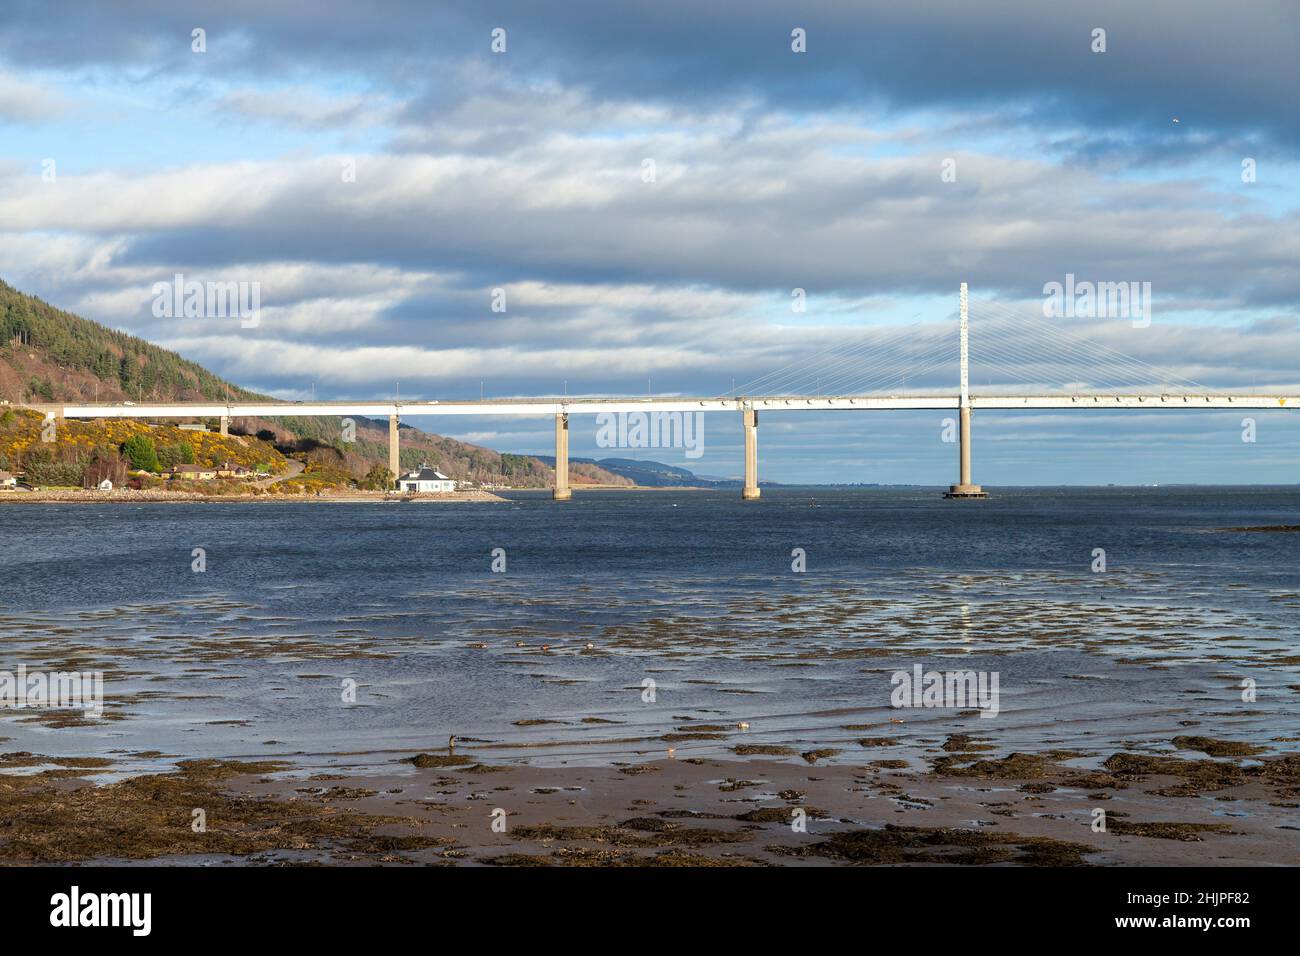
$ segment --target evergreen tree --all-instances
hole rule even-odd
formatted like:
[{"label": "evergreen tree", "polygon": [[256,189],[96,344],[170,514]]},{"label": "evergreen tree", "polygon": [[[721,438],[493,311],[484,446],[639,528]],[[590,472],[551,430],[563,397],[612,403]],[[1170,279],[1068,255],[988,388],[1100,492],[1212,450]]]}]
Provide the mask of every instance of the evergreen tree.
[{"label": "evergreen tree", "polygon": [[159,470],[159,463],[156,449],[152,440],[147,435],[140,434],[129,437],[123,444],[122,451],[134,469],[155,472]]}]

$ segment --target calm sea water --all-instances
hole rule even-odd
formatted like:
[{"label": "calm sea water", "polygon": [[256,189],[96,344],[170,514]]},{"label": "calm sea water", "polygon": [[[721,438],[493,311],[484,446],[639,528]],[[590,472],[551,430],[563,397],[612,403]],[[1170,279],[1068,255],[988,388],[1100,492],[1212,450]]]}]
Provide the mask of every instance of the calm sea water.
[{"label": "calm sea water", "polygon": [[[1122,742],[1159,750],[1194,720],[1197,733],[1263,742],[1300,733],[1300,534],[1226,533],[1237,525],[1300,524],[1300,488],[1163,488],[1159,489],[1002,489],[986,502],[948,502],[932,490],[765,489],[763,501],[744,504],[734,492],[579,493],[568,504],[521,492],[502,504],[379,504],[265,503],[0,506],[0,667],[103,669],[109,719],[59,728],[24,711],[0,712],[2,748],[60,755],[111,754],[127,769],[190,756],[288,756],[312,767],[382,765],[397,751],[442,747],[453,732],[495,761],[589,762],[725,752],[739,742],[842,750],[834,759],[863,759],[862,728],[884,727],[899,743],[869,755],[921,761],[950,732],[986,734],[999,750],[1077,746],[1102,758]],[[904,727],[890,721],[890,675],[916,665],[998,672],[1002,697],[999,717],[973,720],[948,709],[909,712]],[[663,740],[694,722],[725,725],[726,739]],[[1240,700],[1246,677],[1258,686],[1255,703]],[[205,550],[206,571],[193,571],[195,548]],[[806,572],[792,571],[795,548],[805,554]],[[494,548],[504,551],[505,572],[493,572]],[[1093,572],[1097,548],[1105,549],[1106,571]],[[342,700],[348,681],[356,681],[356,704]]]}]

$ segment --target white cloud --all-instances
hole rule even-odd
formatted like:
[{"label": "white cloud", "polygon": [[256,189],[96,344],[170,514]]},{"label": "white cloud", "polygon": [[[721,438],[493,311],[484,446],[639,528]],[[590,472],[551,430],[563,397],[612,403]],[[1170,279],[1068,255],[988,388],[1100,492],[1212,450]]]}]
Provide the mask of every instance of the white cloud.
[{"label": "white cloud", "polygon": [[0,71],[0,122],[10,122],[22,124],[37,124],[58,118],[70,109],[71,105],[65,97],[51,90],[48,84],[29,81],[9,72]]},{"label": "white cloud", "polygon": [[321,129],[344,126],[353,127],[380,125],[392,119],[395,107],[380,94],[329,94],[309,86],[297,86],[268,88],[246,87],[233,90],[221,95],[214,104],[214,109],[229,116],[261,123],[289,125],[305,129]]}]

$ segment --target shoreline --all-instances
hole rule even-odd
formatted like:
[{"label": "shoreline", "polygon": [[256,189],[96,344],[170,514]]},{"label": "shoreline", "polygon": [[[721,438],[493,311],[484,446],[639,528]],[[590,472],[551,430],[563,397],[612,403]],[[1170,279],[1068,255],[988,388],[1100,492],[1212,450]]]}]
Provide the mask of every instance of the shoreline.
[{"label": "shoreline", "polygon": [[[156,489],[140,491],[119,489],[107,492],[94,489],[61,489],[38,491],[0,491],[0,504],[99,504],[265,502],[369,503],[383,504],[408,503],[503,502],[510,500],[492,492],[483,491],[425,494],[354,491],[341,491],[325,494],[237,493],[208,495],[189,491],[172,491]],[[707,492],[715,489],[693,487],[589,486],[571,486],[575,493],[616,491],[639,492]],[[524,493],[551,495],[552,488],[518,488],[509,490],[509,494]]]},{"label": "shoreline", "polygon": [[403,494],[380,492],[351,491],[328,494],[222,494],[206,495],[194,492],[153,490],[142,491],[126,490],[103,491],[85,489],[71,490],[21,492],[13,491],[0,494],[0,504],[133,504],[156,503],[267,503],[288,502],[401,504],[406,503],[503,502],[508,500],[492,493],[479,491],[442,494]]}]

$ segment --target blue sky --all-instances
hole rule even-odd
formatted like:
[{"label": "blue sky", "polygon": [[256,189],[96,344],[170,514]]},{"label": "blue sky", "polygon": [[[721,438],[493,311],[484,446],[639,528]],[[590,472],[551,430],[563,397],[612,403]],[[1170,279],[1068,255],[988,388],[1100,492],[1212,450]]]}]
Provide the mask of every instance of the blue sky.
[{"label": "blue sky", "polygon": [[[1300,10],[1293,3],[1101,2],[1081,6],[946,0],[924,5],[662,0],[464,3],[173,3],[145,0],[106,12],[94,3],[8,3],[0,13],[0,277],[51,302],[179,351],[238,383],[285,397],[365,398],[392,395],[446,399],[493,395],[661,393],[715,395],[838,344],[955,327],[957,284],[971,283],[977,383],[1062,390],[1099,384],[1105,370],[1054,353],[1011,317],[1041,313],[1042,286],[1070,274],[1094,281],[1151,282],[1155,317],[1148,329],[1116,316],[1072,320],[1061,328],[1213,388],[1300,392],[1300,128],[1292,100],[1300,84]],[[1242,443],[1240,414],[978,414],[975,479],[996,483],[1296,482],[1300,423],[1283,411],[1258,415],[1257,442]],[[922,413],[767,416],[761,428],[761,474],[777,480],[949,483],[955,450],[939,440],[942,416]],[[155,319],[151,287],[179,272],[196,281],[258,281],[264,314],[254,330],[225,319]],[[550,423],[524,419],[426,419],[412,423],[507,451],[548,452]],[[739,423],[710,416],[702,459],[670,450],[639,453],[721,476],[740,469]],[[597,456],[595,419],[574,421],[573,454]],[[953,387],[946,364],[907,383],[918,391]],[[1033,365],[980,367],[980,342]],[[807,290],[806,312],[791,311],[793,288]],[[791,50],[792,29],[806,30],[806,53]],[[506,52],[490,50],[494,28],[506,30]],[[489,308],[496,288],[506,290],[506,312]],[[194,52],[191,31],[202,28],[207,51]]]}]

